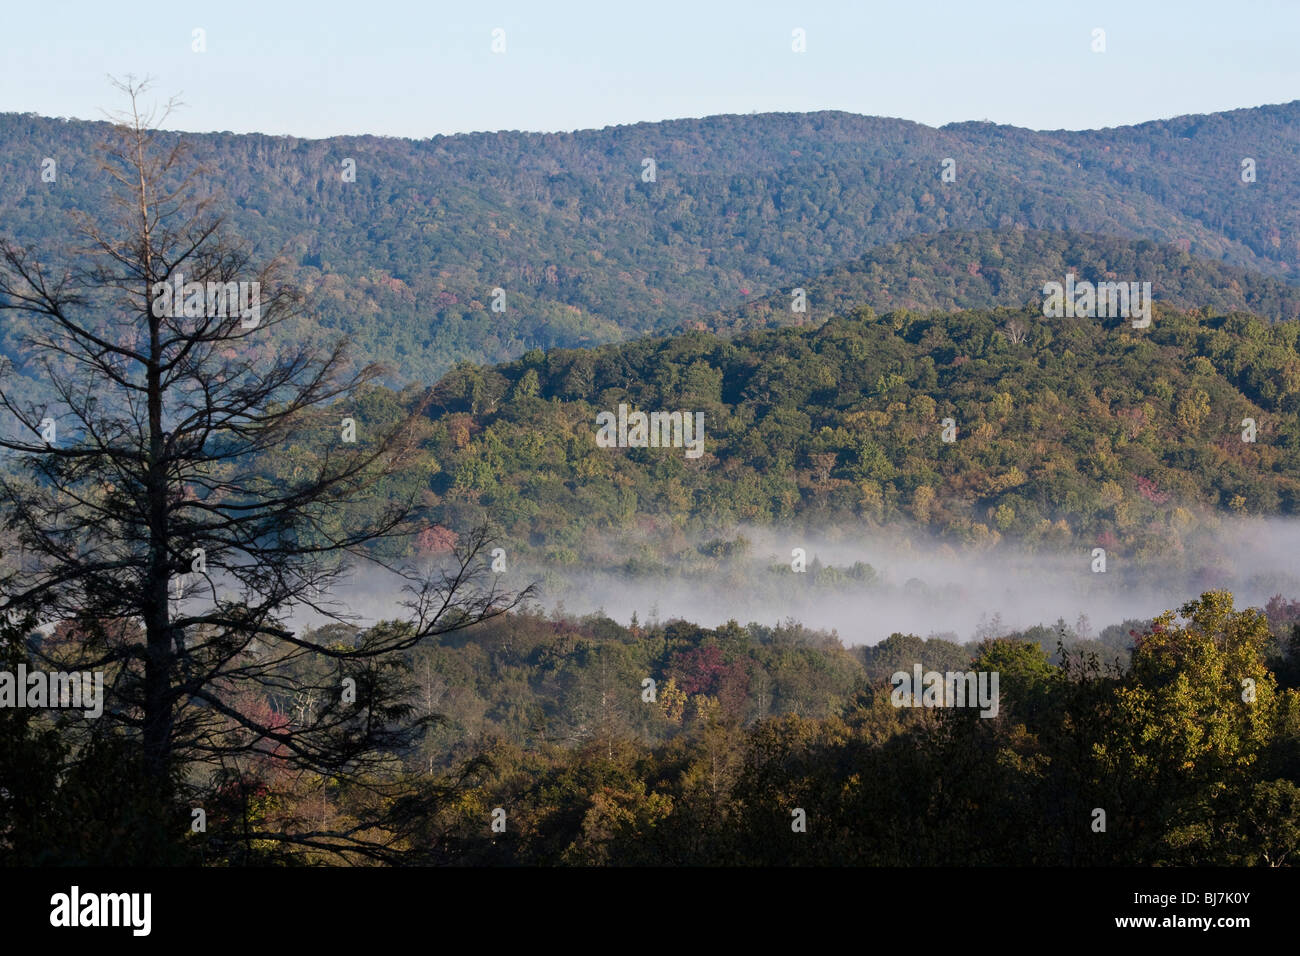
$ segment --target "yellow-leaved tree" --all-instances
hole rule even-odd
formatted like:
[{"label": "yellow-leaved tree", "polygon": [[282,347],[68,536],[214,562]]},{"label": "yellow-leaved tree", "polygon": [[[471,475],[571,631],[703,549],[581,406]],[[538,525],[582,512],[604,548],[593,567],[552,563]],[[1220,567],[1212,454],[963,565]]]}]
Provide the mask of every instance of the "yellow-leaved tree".
[{"label": "yellow-leaved tree", "polygon": [[1265,616],[1256,609],[1234,610],[1232,593],[1212,590],[1174,612],[1162,613],[1135,645],[1130,673],[1116,689],[1108,729],[1096,745],[1098,806],[1106,811],[1112,837],[1126,842],[1128,852],[1151,862],[1193,864],[1245,862],[1240,823],[1260,774],[1258,766],[1276,727],[1281,696],[1264,658],[1271,638]]}]

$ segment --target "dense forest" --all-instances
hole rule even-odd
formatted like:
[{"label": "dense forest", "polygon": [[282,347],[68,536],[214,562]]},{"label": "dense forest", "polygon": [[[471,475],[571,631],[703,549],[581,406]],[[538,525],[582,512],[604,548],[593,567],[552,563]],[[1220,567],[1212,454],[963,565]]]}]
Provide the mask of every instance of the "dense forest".
[{"label": "dense forest", "polygon": [[[1179,563],[1183,536],[1220,515],[1295,514],[1300,505],[1300,322],[1159,308],[1151,329],[1136,331],[1120,320],[1042,318],[1041,311],[1010,309],[943,314],[861,309],[814,327],[758,331],[727,340],[700,332],[585,350],[532,351],[518,361],[493,368],[461,365],[438,384],[426,441],[427,515],[433,526],[458,529],[489,513],[513,548],[561,565],[609,558],[618,530],[634,528],[663,543],[662,557],[687,550],[682,534],[715,535],[741,523],[833,525],[845,519],[880,528],[900,520],[958,543],[989,545],[1006,536],[1028,547],[1103,546],[1136,560]],[[596,415],[624,403],[631,409],[703,412],[703,455],[693,460],[677,448],[598,448]],[[1247,417],[1257,425],[1251,441],[1243,439]],[[953,441],[944,441],[945,418],[954,422]]]},{"label": "dense forest", "polygon": [[[883,245],[946,230],[1069,230],[1178,245],[1195,256],[1293,280],[1300,257],[1300,211],[1292,185],[1300,178],[1300,102],[1082,132],[1038,132],[986,123],[960,123],[937,129],[899,120],[832,112],[708,117],[559,134],[501,132],[443,136],[417,141],[360,136],[321,140],[221,133],[186,135],[229,222],[264,255],[284,254],[296,282],[316,297],[321,329],[349,334],[367,356],[394,364],[399,382],[435,379],[457,361],[498,362],[517,358],[528,349],[592,345],[672,329],[810,279]],[[44,244],[67,232],[67,212],[103,209],[109,184],[95,175],[96,148],[108,125],[8,114],[0,118],[0,221],[11,240]],[[949,282],[930,292],[919,291],[925,271],[899,270],[887,279],[889,301],[945,301]],[[1016,295],[1043,262],[988,263]],[[1241,180],[1242,158],[1256,160],[1255,182]],[[42,181],[44,159],[56,161],[57,180]],[[954,160],[955,182],[942,181],[944,159]],[[355,181],[344,181],[343,160],[355,159]],[[172,146],[174,134],[159,133],[159,146]]]},{"label": "dense forest", "polygon": [[[984,231],[927,234],[875,249],[860,258],[794,284],[791,288],[759,298],[715,315],[686,320],[683,327],[730,333],[756,328],[819,323],[832,316],[867,305],[875,311],[948,311],[1042,305],[1045,282],[1060,282],[1071,272],[1081,281],[1098,282],[1139,279],[1150,282],[1153,299],[1178,309],[1208,307],[1218,312],[1246,312],[1272,320],[1300,318],[1300,289],[1283,281],[1188,255],[1182,248],[1141,240],[1030,230]],[[804,310],[795,311],[793,289],[803,289]]]},{"label": "dense forest", "polygon": [[[408,820],[388,849],[406,863],[653,864],[1084,865],[1088,864],[1277,865],[1293,862],[1300,818],[1300,602],[1274,599],[1264,611],[1234,609],[1232,594],[1209,592],[1173,614],[1114,624],[1089,641],[1064,624],[967,643],[897,633],[874,647],[846,648],[832,636],[797,626],[728,625],[710,631],[679,620],[624,627],[600,616],[576,621],[523,613],[485,626],[477,635],[430,643],[402,658],[400,704],[436,721],[422,738],[390,753],[375,775],[348,782],[287,771],[268,753],[238,774],[207,778],[197,766],[182,784],[183,803],[207,808],[207,832],[158,846],[127,840],[142,804],[128,753],[112,735],[94,738],[64,776],[51,771],[62,760],[59,735],[25,710],[0,710],[0,770],[10,782],[0,805],[11,861],[36,863],[179,862],[218,864],[338,862],[334,855],[256,838],[249,833],[345,831],[369,813],[387,778],[408,778],[439,795],[435,812]],[[896,706],[891,677],[917,666],[938,671],[998,671],[1001,705],[990,719],[973,710]],[[291,723],[326,705],[286,686],[256,703]],[[358,632],[335,626],[323,638],[341,646],[359,640]],[[117,833],[103,833],[102,820],[118,820]],[[184,832],[189,818],[177,810],[176,832]],[[49,640],[75,640],[65,628]],[[120,786],[98,786],[111,773]]]}]

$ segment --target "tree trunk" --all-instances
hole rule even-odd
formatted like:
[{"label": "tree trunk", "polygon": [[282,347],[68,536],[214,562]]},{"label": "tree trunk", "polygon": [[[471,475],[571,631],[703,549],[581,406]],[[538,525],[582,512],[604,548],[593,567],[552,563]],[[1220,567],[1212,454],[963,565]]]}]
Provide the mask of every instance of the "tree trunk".
[{"label": "tree trunk", "polygon": [[145,491],[147,498],[149,533],[149,553],[144,620],[146,636],[146,652],[144,702],[143,753],[146,772],[161,790],[168,778],[170,757],[171,707],[170,683],[172,635],[169,611],[168,496],[168,477],[165,472],[162,403],[160,320],[150,313],[150,360],[146,369],[150,446]]}]

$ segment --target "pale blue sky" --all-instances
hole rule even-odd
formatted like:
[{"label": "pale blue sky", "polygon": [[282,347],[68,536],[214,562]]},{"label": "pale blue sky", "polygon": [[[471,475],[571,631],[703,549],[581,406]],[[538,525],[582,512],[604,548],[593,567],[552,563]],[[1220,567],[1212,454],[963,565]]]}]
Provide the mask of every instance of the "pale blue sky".
[{"label": "pale blue sky", "polygon": [[[931,125],[982,118],[1039,129],[1100,127],[1300,99],[1300,0],[1098,0],[847,2],[608,0],[563,2],[480,0],[471,3],[319,0],[315,2],[86,2],[47,4],[6,0],[0,32],[0,111],[95,119],[121,105],[105,75],[153,75],[159,96],[180,93],[187,106],[167,125],[186,130],[284,133],[308,137],[368,133],[419,138],[441,133],[504,129],[565,130],[710,114],[831,109],[911,119]],[[192,29],[206,30],[206,53],[192,52]],[[493,28],[505,29],[506,52],[491,52]],[[806,53],[791,51],[793,29],[806,30]],[[1092,52],[1092,30],[1105,29],[1106,52]]]}]

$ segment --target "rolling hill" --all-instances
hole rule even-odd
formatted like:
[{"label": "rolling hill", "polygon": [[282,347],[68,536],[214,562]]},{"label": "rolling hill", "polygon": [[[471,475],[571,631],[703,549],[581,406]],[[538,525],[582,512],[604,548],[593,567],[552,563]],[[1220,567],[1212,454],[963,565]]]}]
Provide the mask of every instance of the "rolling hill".
[{"label": "rolling hill", "polygon": [[[296,282],[315,297],[322,332],[347,332],[365,357],[392,362],[400,380],[431,380],[460,360],[500,363],[533,348],[575,347],[670,331],[915,236],[954,230],[1064,230],[1176,244],[1195,256],[1294,281],[1300,259],[1300,101],[1087,132],[1038,132],[984,123],[962,123],[936,129],[905,121],[832,112],[708,117],[557,134],[502,132],[446,136],[417,141],[362,136],[319,140],[222,133],[184,135],[233,228],[265,254],[284,253]],[[6,113],[0,121],[0,235],[39,248],[43,255],[71,238],[66,213],[105,210],[107,177],[96,168],[104,124]],[[1256,181],[1242,182],[1240,162],[1255,160]],[[41,181],[44,159],[56,160],[57,179]],[[944,159],[954,160],[955,182],[940,180]],[[355,159],[355,182],[343,182],[343,160]],[[491,311],[496,288],[504,290],[505,312]],[[165,148],[177,138],[163,132],[157,141]]]},{"label": "rolling hill", "polygon": [[[431,520],[458,529],[489,513],[516,544],[560,565],[611,552],[609,543],[621,530],[709,535],[745,524],[768,525],[797,521],[824,528],[846,520],[878,528],[902,522],[955,542],[979,545],[1010,536],[1029,548],[1099,543],[1132,554],[1176,561],[1183,535],[1218,513],[1261,515],[1295,514],[1300,498],[1300,321],[1268,323],[1250,315],[1176,311],[1157,304],[1152,327],[1137,332],[1121,319],[1044,318],[1039,308],[925,314],[857,309],[816,327],[759,330],[728,339],[701,332],[581,350],[532,351],[516,362],[491,368],[461,365],[437,385],[427,472]],[[701,454],[693,457],[682,447],[599,447],[597,414],[627,410],[700,413],[704,424]],[[1256,423],[1252,441],[1242,437],[1247,417]]]}]

